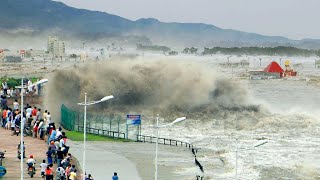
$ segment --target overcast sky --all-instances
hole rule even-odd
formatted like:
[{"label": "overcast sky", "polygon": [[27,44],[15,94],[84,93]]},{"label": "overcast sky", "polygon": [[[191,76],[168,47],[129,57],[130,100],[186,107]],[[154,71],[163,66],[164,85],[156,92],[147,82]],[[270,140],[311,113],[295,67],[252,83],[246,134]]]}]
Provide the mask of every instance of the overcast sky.
[{"label": "overcast sky", "polygon": [[155,18],[165,22],[196,22],[212,24],[222,28],[233,29],[262,34],[267,35],[276,35],[285,36],[293,39],[312,38],[316,38],[320,39],[320,0],[59,0],[71,6],[86,9],[102,11],[121,16],[132,20],[136,20],[140,18]]}]

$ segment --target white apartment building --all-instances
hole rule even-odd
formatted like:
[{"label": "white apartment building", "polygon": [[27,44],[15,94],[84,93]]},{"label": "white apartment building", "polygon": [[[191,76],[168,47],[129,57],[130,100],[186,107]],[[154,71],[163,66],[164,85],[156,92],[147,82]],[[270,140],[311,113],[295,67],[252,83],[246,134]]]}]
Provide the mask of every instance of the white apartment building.
[{"label": "white apartment building", "polygon": [[47,51],[55,57],[62,57],[60,56],[64,57],[65,55],[65,43],[64,41],[60,41],[58,37],[49,36],[48,38],[47,45]]}]

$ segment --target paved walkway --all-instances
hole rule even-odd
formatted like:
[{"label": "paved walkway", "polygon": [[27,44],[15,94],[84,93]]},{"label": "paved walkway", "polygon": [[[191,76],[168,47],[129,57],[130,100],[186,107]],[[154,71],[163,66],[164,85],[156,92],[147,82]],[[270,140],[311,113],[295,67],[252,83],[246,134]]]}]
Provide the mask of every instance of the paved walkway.
[{"label": "paved walkway", "polygon": [[[6,150],[5,157],[3,161],[3,165],[7,170],[7,172],[3,179],[13,179],[17,180],[20,179],[20,159],[17,158],[17,147],[20,141],[21,136],[11,136],[11,132],[10,130],[6,130],[1,127],[0,128],[0,151],[2,151]],[[40,168],[39,166],[42,161],[46,157],[45,153],[47,149],[47,146],[43,140],[36,139],[31,137],[24,137],[25,144],[26,148],[26,154],[27,158],[24,159],[24,179],[31,179],[29,175],[27,173],[27,168],[26,161],[28,157],[32,154],[36,160],[36,167],[37,171],[35,176],[34,176],[33,180],[38,180],[42,179],[43,180],[40,175]]]},{"label": "paved walkway", "polygon": [[[96,143],[98,142],[87,142],[86,155],[86,165],[87,173],[92,174],[95,180],[102,180],[111,179],[114,171],[118,172],[120,178],[126,180],[142,180],[139,176],[135,165],[131,161],[124,157],[106,150],[103,146],[97,146]],[[70,151],[79,161],[82,167],[82,162],[83,142],[73,142],[69,141],[68,143],[70,147]],[[103,144],[103,142],[100,143]]]}]

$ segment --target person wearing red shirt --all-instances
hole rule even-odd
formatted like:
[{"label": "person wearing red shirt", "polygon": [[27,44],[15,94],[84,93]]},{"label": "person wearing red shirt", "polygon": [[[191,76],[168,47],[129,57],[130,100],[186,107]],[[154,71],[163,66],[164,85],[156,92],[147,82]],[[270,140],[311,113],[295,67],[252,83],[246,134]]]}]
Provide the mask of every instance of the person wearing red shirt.
[{"label": "person wearing red shirt", "polygon": [[37,111],[37,107],[35,105],[31,113],[31,114],[33,118],[33,120],[32,124],[36,122]]}]

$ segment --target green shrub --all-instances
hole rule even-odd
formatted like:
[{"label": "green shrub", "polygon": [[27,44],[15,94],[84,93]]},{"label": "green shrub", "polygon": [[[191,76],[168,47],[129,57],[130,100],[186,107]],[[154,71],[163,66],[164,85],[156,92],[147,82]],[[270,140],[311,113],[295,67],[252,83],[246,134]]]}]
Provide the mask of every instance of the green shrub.
[{"label": "green shrub", "polygon": [[[9,78],[5,76],[3,77],[1,77],[0,80],[0,86],[5,79],[7,82],[8,88],[14,87],[13,88],[16,86],[20,86],[21,84],[21,78]],[[38,80],[36,79],[40,79],[42,78],[32,77],[30,78],[32,83],[34,83]],[[1,87],[2,89],[2,86]]]}]

